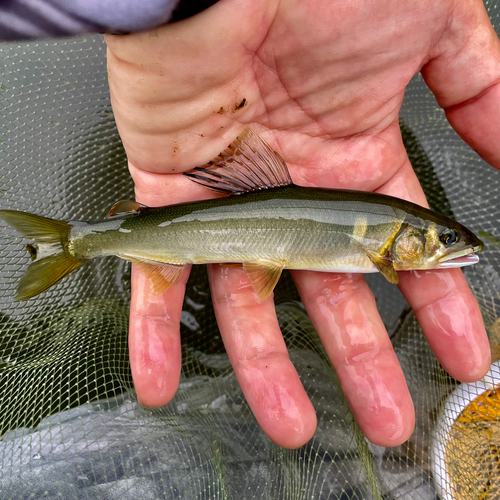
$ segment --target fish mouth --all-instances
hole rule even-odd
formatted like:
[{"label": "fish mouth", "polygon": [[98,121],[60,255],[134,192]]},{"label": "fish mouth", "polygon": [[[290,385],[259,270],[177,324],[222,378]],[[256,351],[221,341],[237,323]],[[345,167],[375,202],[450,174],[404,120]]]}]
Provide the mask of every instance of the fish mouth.
[{"label": "fish mouth", "polygon": [[479,262],[479,256],[476,254],[482,251],[482,246],[474,246],[476,247],[469,246],[457,251],[452,252],[438,259],[438,268],[447,268],[462,267],[471,265],[475,264]]}]

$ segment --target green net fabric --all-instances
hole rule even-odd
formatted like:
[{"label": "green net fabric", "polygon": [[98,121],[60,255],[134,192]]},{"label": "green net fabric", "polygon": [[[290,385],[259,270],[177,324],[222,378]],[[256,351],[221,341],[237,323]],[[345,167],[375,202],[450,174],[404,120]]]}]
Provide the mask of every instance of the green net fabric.
[{"label": "green net fabric", "polygon": [[[500,417],[481,400],[467,406],[476,393],[494,405],[500,376],[495,370],[482,386],[458,384],[445,373],[430,350],[414,317],[397,289],[376,275],[367,276],[408,382],[416,410],[416,428],[409,441],[396,448],[381,448],[367,442],[353,419],[333,371],[288,274],[284,274],[274,295],[278,317],[293,362],[318,414],[318,428],[313,439],[299,450],[284,450],[271,443],[258,426],[245,401],[224,350],[212,310],[205,268],[195,267],[187,287],[181,326],[183,358],[181,385],[173,402],[159,409],[145,409],[137,403],[129,368],[127,340],[130,270],[128,265],[115,257],[95,261],[32,301],[14,302],[15,288],[30,259],[22,246],[26,241],[2,224],[0,256],[0,499],[176,499],[197,500],[228,499],[339,500],[404,499],[473,499],[492,500],[500,498]],[[132,185],[109,103],[103,40],[98,36],[66,40],[0,44],[0,207],[39,213],[56,219],[85,220],[103,218],[112,202],[133,197]],[[410,84],[400,116],[404,142],[432,208],[456,218],[474,230],[487,245],[479,264],[464,270],[481,308],[496,360],[500,359],[500,176],[465,145],[453,131],[419,75]],[[500,28],[500,6],[498,0],[486,3],[495,27]],[[435,451],[440,447],[448,458],[440,463]]]}]

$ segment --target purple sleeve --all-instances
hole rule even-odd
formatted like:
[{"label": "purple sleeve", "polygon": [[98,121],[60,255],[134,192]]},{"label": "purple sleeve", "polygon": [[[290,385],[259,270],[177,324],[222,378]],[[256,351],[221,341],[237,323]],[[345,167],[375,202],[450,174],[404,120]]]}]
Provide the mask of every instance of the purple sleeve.
[{"label": "purple sleeve", "polygon": [[8,41],[39,38],[69,36],[95,32],[127,33],[149,29],[168,22],[176,21],[195,14],[213,4],[217,0],[0,0],[0,41]]}]

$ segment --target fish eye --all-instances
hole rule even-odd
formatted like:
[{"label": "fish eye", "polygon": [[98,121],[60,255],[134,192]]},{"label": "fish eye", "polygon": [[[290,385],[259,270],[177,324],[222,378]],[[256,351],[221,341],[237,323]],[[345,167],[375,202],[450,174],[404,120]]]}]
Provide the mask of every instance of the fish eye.
[{"label": "fish eye", "polygon": [[445,246],[449,246],[453,244],[459,240],[460,236],[459,232],[457,230],[453,229],[446,229],[440,234],[439,238],[440,240]]}]

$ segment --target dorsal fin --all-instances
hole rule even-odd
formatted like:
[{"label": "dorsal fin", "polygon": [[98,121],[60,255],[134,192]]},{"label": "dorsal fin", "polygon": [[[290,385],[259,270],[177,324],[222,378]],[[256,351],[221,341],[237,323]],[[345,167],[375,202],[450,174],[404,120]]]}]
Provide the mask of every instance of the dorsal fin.
[{"label": "dorsal fin", "polygon": [[123,200],[114,204],[111,208],[108,214],[107,218],[121,217],[138,214],[139,212],[147,207],[133,200]]},{"label": "dorsal fin", "polygon": [[218,192],[226,194],[240,194],[248,192],[291,185],[292,181],[286,163],[256,132],[247,128],[234,140],[228,148],[206,165],[194,169],[184,174],[197,183]]}]

